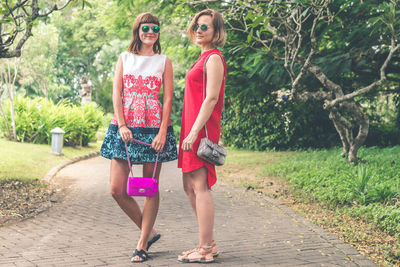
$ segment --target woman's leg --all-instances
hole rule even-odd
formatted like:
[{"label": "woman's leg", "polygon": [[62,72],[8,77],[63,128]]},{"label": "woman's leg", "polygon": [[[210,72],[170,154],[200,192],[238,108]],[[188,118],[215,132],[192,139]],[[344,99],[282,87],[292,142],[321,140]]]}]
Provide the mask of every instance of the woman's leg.
[{"label": "woman's leg", "polygon": [[142,214],[139,206],[137,202],[131,197],[126,193],[127,180],[129,173],[129,169],[127,161],[120,159],[111,159],[110,176],[110,192],[112,196],[116,201],[120,207],[138,227],[140,230],[142,226]]},{"label": "woman's leg", "polygon": [[[147,244],[153,228],[157,215],[159,207],[159,193],[158,191],[155,197],[146,197],[144,204],[142,216],[142,224],[141,222],[142,229],[140,238],[137,247],[138,251],[142,249],[146,250]],[[143,163],[143,177],[152,177],[153,172],[155,163]],[[159,176],[161,169],[162,164],[158,163],[155,177],[159,180]]]},{"label": "woman's leg", "polygon": [[193,181],[191,177],[192,173],[190,172],[188,173],[183,173],[183,184],[184,190],[189,199],[189,200],[194,212],[195,212],[196,217],[197,219],[196,204],[196,197],[195,195]]},{"label": "woman's leg", "polygon": [[179,261],[186,262],[214,262],[214,256],[218,256],[218,249],[217,249],[213,239],[214,215],[214,205],[212,196],[208,186],[208,182],[207,178],[208,172],[206,166],[189,173],[183,173],[183,178],[184,190],[188,196],[197,218],[199,229],[199,244],[196,248],[183,252],[178,258]]},{"label": "woman's leg", "polygon": [[208,171],[206,167],[203,167],[189,173],[184,173],[183,177],[185,190],[188,196],[192,206],[195,211],[198,222],[199,230],[199,236],[200,246],[210,246],[213,241],[214,213],[214,205],[212,195],[208,187],[208,183],[207,179]]},{"label": "woman's leg", "polygon": [[[138,227],[140,229],[142,229],[142,213],[138,204],[131,196],[127,195],[126,191],[127,179],[129,175],[129,169],[127,161],[120,159],[111,159],[110,182],[110,192],[113,197],[121,208],[128,216]],[[152,228],[150,237],[152,237],[156,234],[156,230]]]}]

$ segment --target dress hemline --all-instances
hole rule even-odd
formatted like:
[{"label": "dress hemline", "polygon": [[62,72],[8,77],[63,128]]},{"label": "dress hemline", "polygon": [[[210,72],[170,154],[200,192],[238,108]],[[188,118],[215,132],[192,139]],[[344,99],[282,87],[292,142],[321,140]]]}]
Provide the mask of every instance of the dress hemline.
[{"label": "dress hemline", "polygon": [[[149,161],[135,162],[131,161],[131,164],[138,165],[142,165],[144,163],[155,163],[155,161]],[[110,160],[115,159],[119,159],[127,161],[127,160],[126,156],[125,158],[119,157],[108,157],[101,155],[99,156],[103,156],[102,157]],[[174,161],[177,159],[168,159],[166,160],[160,161],[159,159],[158,163],[164,163]]]},{"label": "dress hemline", "polygon": [[211,190],[213,185],[215,185],[217,180],[216,174],[215,171],[215,166],[211,164],[206,164],[204,161],[202,165],[197,165],[200,167],[198,167],[191,165],[190,171],[186,171],[186,167],[185,170],[185,172],[183,168],[178,166],[178,168],[182,169],[182,173],[187,173],[192,172],[199,169],[203,167],[206,167],[207,171],[207,184],[209,189]]}]

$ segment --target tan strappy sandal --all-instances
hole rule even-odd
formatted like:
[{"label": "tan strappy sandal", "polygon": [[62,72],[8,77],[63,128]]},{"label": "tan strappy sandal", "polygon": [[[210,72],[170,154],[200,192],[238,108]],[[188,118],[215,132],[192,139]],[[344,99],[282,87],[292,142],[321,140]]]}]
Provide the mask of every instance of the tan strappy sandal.
[{"label": "tan strappy sandal", "polygon": [[214,258],[219,256],[220,253],[217,247],[215,242],[214,241],[213,239],[212,244],[212,253]]},{"label": "tan strappy sandal", "polygon": [[212,251],[212,246],[203,246],[194,249],[189,253],[178,257],[178,261],[185,263],[210,263],[215,261]]},{"label": "tan strappy sandal", "polygon": [[[214,257],[218,257],[220,253],[218,249],[214,240],[212,240],[212,245],[211,243],[212,249],[213,258]],[[182,256],[186,256],[191,253],[195,251],[195,250],[199,248],[199,246],[197,246],[197,247],[187,251],[182,252],[180,256],[178,256],[178,258]]]}]

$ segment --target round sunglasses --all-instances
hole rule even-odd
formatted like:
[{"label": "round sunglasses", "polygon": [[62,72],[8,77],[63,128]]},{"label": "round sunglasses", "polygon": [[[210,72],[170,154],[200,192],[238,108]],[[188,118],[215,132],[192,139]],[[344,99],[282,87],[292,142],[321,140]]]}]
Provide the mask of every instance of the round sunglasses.
[{"label": "round sunglasses", "polygon": [[204,24],[200,25],[200,26],[197,24],[196,23],[193,27],[193,30],[196,31],[200,28],[202,32],[203,31],[204,32],[208,30],[209,26],[208,26]]},{"label": "round sunglasses", "polygon": [[[158,26],[152,26],[151,28],[153,32],[153,33],[158,34],[160,31],[160,27]],[[144,33],[148,33],[150,29],[150,27],[146,25],[144,25],[142,26],[142,30]]]}]

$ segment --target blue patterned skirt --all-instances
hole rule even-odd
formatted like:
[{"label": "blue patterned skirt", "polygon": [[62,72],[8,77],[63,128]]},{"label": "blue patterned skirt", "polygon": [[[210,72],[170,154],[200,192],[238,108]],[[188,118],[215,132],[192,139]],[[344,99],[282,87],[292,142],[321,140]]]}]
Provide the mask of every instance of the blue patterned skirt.
[{"label": "blue patterned skirt", "polygon": [[[111,123],[108,129],[100,151],[100,155],[106,158],[111,159],[118,158],[127,160],[125,147],[125,143],[122,139],[119,133],[118,126]],[[155,162],[157,153],[149,146],[133,142],[128,142],[128,150],[131,163],[136,164],[141,164],[144,162]],[[172,126],[168,126],[165,146],[159,154],[158,162],[166,162],[176,160],[178,156],[175,137]],[[133,135],[133,138],[147,143],[151,144],[155,136],[158,134],[159,128],[141,128],[137,127],[133,128],[128,127],[131,131]]]}]

